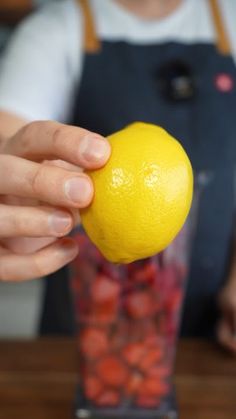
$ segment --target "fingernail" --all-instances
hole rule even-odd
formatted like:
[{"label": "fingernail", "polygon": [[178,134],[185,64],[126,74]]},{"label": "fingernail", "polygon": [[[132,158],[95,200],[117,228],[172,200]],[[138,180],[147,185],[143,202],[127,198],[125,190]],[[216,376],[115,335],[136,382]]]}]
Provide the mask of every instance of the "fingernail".
[{"label": "fingernail", "polygon": [[79,205],[83,205],[87,204],[90,200],[92,195],[92,188],[90,183],[86,178],[82,177],[75,177],[77,178],[72,178],[65,182],[65,193],[68,199],[75,203]]},{"label": "fingernail", "polygon": [[109,155],[110,151],[110,147],[108,143],[105,139],[103,139],[97,135],[97,136],[93,134],[87,134],[81,141],[79,147],[79,151],[83,158],[89,162],[94,161],[98,162],[96,161],[104,160]]},{"label": "fingernail", "polygon": [[76,256],[78,252],[78,246],[72,240],[68,239],[63,239],[60,243],[59,248],[58,246],[58,251],[67,257],[71,257],[72,258]]},{"label": "fingernail", "polygon": [[68,214],[62,211],[56,211],[56,212],[52,214],[49,218],[49,223],[51,232],[56,235],[65,233],[69,231],[72,226],[72,217]]}]

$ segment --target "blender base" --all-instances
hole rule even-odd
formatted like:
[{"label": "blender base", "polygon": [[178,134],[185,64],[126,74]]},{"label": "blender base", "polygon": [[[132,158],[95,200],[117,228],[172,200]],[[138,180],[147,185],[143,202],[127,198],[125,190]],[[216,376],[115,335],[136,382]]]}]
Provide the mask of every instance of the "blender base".
[{"label": "blender base", "polygon": [[75,418],[78,419],[179,419],[179,416],[177,406],[175,390],[173,389],[172,391],[159,407],[158,409],[148,408],[139,408],[125,405],[114,408],[106,407],[108,408],[101,408],[95,407],[89,404],[84,398],[79,388],[76,395],[75,414]]}]

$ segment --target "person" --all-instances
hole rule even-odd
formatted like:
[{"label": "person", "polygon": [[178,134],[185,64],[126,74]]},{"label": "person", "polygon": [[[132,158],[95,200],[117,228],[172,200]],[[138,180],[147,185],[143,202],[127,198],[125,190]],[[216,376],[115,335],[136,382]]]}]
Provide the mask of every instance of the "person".
[{"label": "person", "polygon": [[[118,0],[66,0],[45,7],[19,27],[6,52],[0,76],[0,118],[3,171],[14,175],[12,185],[5,181],[1,193],[8,204],[8,212],[21,219],[31,220],[20,232],[4,230],[4,237],[22,234],[29,236],[44,235],[37,241],[22,241],[14,237],[3,241],[3,262],[7,260],[6,267],[1,268],[2,277],[10,280],[28,278],[38,272],[45,275],[73,259],[77,251],[70,240],[71,252],[63,257],[57,251],[59,244],[71,239],[58,239],[47,228],[40,233],[33,220],[40,209],[42,218],[55,206],[66,207],[71,221],[74,213],[71,209],[89,204],[92,196],[92,184],[85,178],[91,189],[82,205],[83,189],[79,194],[79,203],[66,202],[60,188],[74,169],[73,177],[85,177],[74,166],[89,167],[78,151],[82,138],[81,129],[50,122],[31,122],[38,120],[53,120],[66,124],[70,123],[104,136],[135,120],[141,120],[162,125],[181,140],[191,158],[195,170],[207,172],[210,180],[202,197],[183,324],[183,333],[199,335],[207,333],[215,322],[215,302],[217,294],[222,314],[218,326],[218,338],[227,347],[236,352],[235,328],[236,308],[236,261],[234,256],[228,275],[226,269],[232,236],[234,203],[233,194],[234,183],[236,121],[233,112],[236,101],[236,69],[235,65],[236,51],[235,11],[233,0],[220,1],[210,0]],[[104,138],[100,136],[105,154],[99,150],[99,166],[105,164],[110,152]],[[49,210],[30,202],[30,208],[25,208],[29,197],[48,204]],[[24,207],[14,212],[15,202],[10,195],[21,196]],[[67,233],[75,222],[70,224],[63,232]],[[29,192],[29,183],[34,190]],[[24,256],[30,250],[30,255]]]}]

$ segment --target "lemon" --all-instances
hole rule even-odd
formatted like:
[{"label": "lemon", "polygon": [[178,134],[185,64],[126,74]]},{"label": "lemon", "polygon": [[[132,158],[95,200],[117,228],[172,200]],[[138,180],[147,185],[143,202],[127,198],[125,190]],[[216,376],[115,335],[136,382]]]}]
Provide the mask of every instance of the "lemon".
[{"label": "lemon", "polygon": [[181,144],[160,127],[146,123],[136,122],[108,137],[112,149],[112,153],[109,161],[103,168],[88,172],[94,183],[95,194],[92,204],[81,212],[82,225],[92,241],[109,261],[116,263],[128,263],[151,256],[163,250],[175,237],[181,228],[187,216],[191,205],[193,186],[193,177],[191,164]]}]

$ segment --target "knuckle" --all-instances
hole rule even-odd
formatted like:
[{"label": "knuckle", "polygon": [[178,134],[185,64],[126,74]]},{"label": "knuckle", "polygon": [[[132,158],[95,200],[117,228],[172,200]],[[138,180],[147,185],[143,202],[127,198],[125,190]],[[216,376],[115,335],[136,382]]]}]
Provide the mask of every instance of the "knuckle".
[{"label": "knuckle", "polygon": [[54,130],[52,136],[52,145],[54,150],[58,153],[63,149],[64,153],[66,150],[72,153],[72,157],[78,146],[78,141],[84,131],[83,129],[66,125],[58,125]]},{"label": "knuckle", "polygon": [[62,143],[64,145],[65,145],[65,141],[67,141],[70,136],[70,131],[69,127],[62,125],[60,125],[55,128],[52,134],[52,147],[53,145],[54,149],[58,150],[58,148],[61,148]]},{"label": "knuckle", "polygon": [[15,136],[12,137],[12,141],[17,147],[19,144],[19,137],[20,139],[20,155],[24,155],[27,156],[27,155],[30,151],[32,147],[32,139],[35,138],[37,132],[38,133],[42,128],[42,126],[47,126],[47,122],[43,121],[32,121],[22,127]]},{"label": "knuckle", "polygon": [[42,188],[41,186],[43,178],[44,170],[45,172],[45,167],[42,166],[44,165],[39,165],[37,169],[35,171],[29,178],[28,180],[30,188],[32,191],[34,195],[36,195],[40,194]]},{"label": "knuckle", "polygon": [[23,153],[27,151],[30,147],[32,139],[32,138],[34,135],[37,122],[31,122],[22,127],[19,133],[20,137],[21,144],[21,148]]},{"label": "knuckle", "polygon": [[20,131],[22,135],[29,136],[27,135],[31,134],[34,129],[36,124],[38,123],[34,121],[32,122],[30,122],[23,126]]}]

